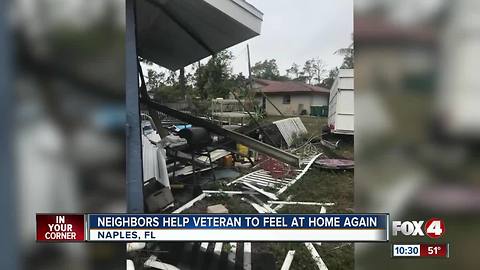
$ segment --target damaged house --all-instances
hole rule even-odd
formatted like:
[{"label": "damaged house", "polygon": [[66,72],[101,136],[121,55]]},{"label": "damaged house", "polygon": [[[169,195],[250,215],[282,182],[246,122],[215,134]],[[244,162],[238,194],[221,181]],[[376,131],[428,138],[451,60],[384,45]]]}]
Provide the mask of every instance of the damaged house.
[{"label": "damaged house", "polygon": [[[275,131],[268,132],[265,124],[258,121],[239,99],[232,100],[214,99],[207,113],[199,115],[165,106],[148,95],[141,60],[147,60],[167,69],[175,71],[260,34],[263,14],[244,0],[187,0],[181,1],[167,0],[161,1],[149,0],[139,1],[127,0],[126,84],[127,136],[127,205],[129,213],[209,213],[222,214],[243,212],[268,214],[277,212],[286,205],[310,206],[315,208],[315,212],[325,213],[337,204],[320,198],[316,201],[301,201],[290,193],[292,185],[299,185],[307,172],[326,156],[310,140],[298,145],[294,144],[295,139],[308,133],[299,116],[272,122]],[[263,265],[276,266],[273,252],[259,252],[257,243],[243,241],[233,242],[213,241],[207,242],[167,242],[127,243],[127,269],[180,269],[184,270],[205,269],[261,269]],[[297,82],[280,82],[257,80],[256,85],[287,115],[310,114],[313,106],[328,106],[329,90]],[[327,269],[313,243],[304,243],[304,247],[299,247],[310,257],[310,263]],[[247,118],[251,120],[249,124],[230,129],[234,118]],[[288,251],[282,270],[292,263],[294,251]],[[261,102],[268,113],[275,114],[266,102],[267,97]],[[226,109],[236,101],[242,104],[238,109]]]}]

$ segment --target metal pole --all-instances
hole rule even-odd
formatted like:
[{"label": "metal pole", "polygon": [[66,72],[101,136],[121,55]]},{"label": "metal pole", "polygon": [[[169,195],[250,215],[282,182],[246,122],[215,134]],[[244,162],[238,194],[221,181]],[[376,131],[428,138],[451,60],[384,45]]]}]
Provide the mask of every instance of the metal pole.
[{"label": "metal pole", "polygon": [[182,93],[185,97],[186,93],[186,84],[185,71],[185,67],[181,67],[183,68],[180,68],[179,77],[179,83],[181,90]]},{"label": "metal pole", "polygon": [[[157,132],[162,138],[168,135],[168,133],[162,126],[162,122],[157,112],[149,108],[148,107],[148,112],[153,122],[154,126],[154,127]],[[137,60],[137,66],[141,83],[140,88],[140,96],[147,98],[150,98],[147,91],[146,85],[142,68],[139,60]]]},{"label": "metal pole", "polygon": [[181,112],[160,104],[150,99],[141,99],[148,106],[171,116],[175,118],[186,122],[196,126],[200,126],[205,128],[213,133],[223,136],[250,147],[255,150],[270,156],[276,159],[296,167],[300,167],[300,158],[297,156],[274,147],[270,145],[259,141],[237,132],[221,128],[221,127],[209,121],[187,114]]},{"label": "metal pole", "polygon": [[[269,135],[262,127],[259,123],[253,116],[246,108],[239,98],[235,93],[235,91],[230,92],[232,93],[234,97],[244,110],[248,114],[250,118],[259,129],[262,133],[267,138],[269,143],[272,145],[274,145],[274,143],[270,136]],[[242,121],[243,123],[243,119],[242,117]]]},{"label": "metal pole", "polygon": [[260,88],[259,90],[260,92],[263,96],[277,111],[282,117],[286,117],[284,115],[278,108],[265,94]]},{"label": "metal pole", "polygon": [[137,51],[136,42],[135,0],[127,0],[126,3],[126,110],[127,114],[126,133],[126,173],[127,195],[127,209],[128,213],[144,213],[143,185],[142,147],[140,124],[140,109],[138,85]]},{"label": "metal pole", "polygon": [[253,87],[252,80],[251,70],[251,66],[250,53],[249,46],[247,43],[247,49],[248,63],[248,67],[249,79],[250,89],[254,88]]}]

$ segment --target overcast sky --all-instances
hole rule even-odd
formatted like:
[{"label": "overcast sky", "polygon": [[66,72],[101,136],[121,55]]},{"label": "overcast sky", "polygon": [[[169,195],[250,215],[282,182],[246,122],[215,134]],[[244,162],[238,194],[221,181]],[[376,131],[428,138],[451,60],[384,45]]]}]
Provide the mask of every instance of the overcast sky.
[{"label": "overcast sky", "polygon": [[[343,56],[333,54],[337,50],[348,46],[352,43],[353,25],[353,0],[246,0],[251,4],[264,13],[261,34],[258,36],[229,48],[235,58],[232,64],[234,73],[243,73],[246,77],[248,73],[248,66],[246,45],[250,44],[251,61],[253,65],[257,62],[272,58],[276,59],[281,74],[285,75],[287,70],[294,62],[302,66],[306,60],[317,57],[325,61],[329,69],[342,65]],[[191,64],[184,69],[188,74],[192,71]],[[155,65],[146,67],[158,70],[162,69]],[[205,63],[209,58],[200,61]]]},{"label": "overcast sky", "polygon": [[243,72],[246,76],[248,73],[246,43],[250,45],[251,58],[252,64],[267,59],[276,58],[281,74],[285,74],[285,70],[290,67],[293,62],[303,65],[306,60],[317,56],[327,62],[329,69],[341,65],[343,57],[333,53],[338,49],[347,46],[352,43],[353,25],[353,0],[246,0],[264,13],[261,35],[230,48],[236,58],[233,62],[234,73]]}]

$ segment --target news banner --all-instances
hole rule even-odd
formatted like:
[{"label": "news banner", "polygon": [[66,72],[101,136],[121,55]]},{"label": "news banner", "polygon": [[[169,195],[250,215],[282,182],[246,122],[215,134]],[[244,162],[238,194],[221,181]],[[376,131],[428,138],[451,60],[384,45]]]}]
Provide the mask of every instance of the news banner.
[{"label": "news banner", "polygon": [[[148,241],[260,241],[317,242],[389,242],[390,232],[394,238],[400,234],[404,236],[424,236],[436,239],[440,238],[445,233],[445,225],[443,220],[434,218],[427,221],[390,221],[388,214],[270,214],[266,215],[256,214],[229,215],[209,214],[37,214],[37,242],[125,242]],[[392,243],[392,257],[442,257],[447,258],[449,254],[449,245],[445,243],[428,244],[424,243]]]}]

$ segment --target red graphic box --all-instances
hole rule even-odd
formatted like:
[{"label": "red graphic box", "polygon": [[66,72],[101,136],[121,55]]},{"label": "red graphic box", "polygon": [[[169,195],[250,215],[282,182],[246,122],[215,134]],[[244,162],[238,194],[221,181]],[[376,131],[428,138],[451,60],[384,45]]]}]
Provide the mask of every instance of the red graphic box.
[{"label": "red graphic box", "polygon": [[85,222],[84,215],[80,214],[36,214],[37,236],[37,241],[60,242],[81,242],[85,241]]}]

